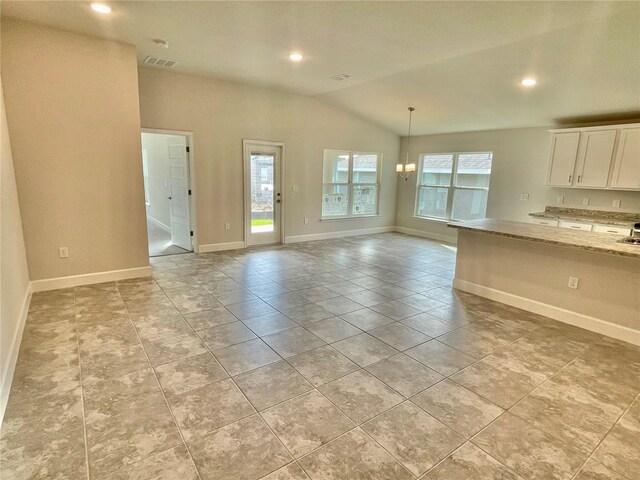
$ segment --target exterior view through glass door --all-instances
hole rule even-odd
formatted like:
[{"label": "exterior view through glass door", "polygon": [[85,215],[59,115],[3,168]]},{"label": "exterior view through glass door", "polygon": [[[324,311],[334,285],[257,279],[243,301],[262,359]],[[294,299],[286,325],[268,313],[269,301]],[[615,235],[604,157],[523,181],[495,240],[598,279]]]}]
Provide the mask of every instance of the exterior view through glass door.
[{"label": "exterior view through glass door", "polygon": [[281,241],[281,217],[282,195],[280,186],[282,147],[277,145],[246,142],[245,147],[245,240],[247,245],[253,245],[277,243]]}]

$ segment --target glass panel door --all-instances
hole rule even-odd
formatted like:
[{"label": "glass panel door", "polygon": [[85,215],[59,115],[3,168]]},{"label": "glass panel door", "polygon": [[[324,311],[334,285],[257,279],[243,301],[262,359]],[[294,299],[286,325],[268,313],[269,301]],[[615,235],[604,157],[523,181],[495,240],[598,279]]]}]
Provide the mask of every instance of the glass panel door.
[{"label": "glass panel door", "polygon": [[274,217],[275,195],[274,186],[275,170],[274,166],[275,162],[275,154],[269,153],[252,153],[250,158],[251,168],[251,233],[274,232]]},{"label": "glass panel door", "polygon": [[281,228],[282,218],[281,213],[283,198],[281,191],[281,169],[282,147],[268,142],[255,142],[245,141],[244,166],[245,177],[244,181],[245,189],[245,245],[271,244],[281,242]]}]

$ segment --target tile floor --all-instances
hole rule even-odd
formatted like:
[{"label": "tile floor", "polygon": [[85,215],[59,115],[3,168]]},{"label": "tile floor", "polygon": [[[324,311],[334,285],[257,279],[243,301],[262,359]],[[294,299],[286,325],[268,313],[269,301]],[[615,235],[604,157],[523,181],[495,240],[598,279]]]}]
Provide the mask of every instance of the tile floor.
[{"label": "tile floor", "polygon": [[545,479],[640,479],[640,349],[526,312],[451,289],[455,251],[437,243],[396,233],[221,253],[154,258],[152,279],[140,279],[34,294],[0,439],[2,479],[278,479]]}]

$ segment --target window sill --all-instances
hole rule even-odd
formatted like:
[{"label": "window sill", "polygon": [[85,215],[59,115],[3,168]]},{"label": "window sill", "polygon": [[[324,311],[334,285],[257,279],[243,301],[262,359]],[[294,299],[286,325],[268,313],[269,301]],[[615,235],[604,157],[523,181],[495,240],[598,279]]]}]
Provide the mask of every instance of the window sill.
[{"label": "window sill", "polygon": [[321,218],[320,222],[330,222],[339,221],[356,220],[374,218],[378,218],[382,216],[378,214],[375,215],[371,215],[349,216],[345,217],[327,218]]}]

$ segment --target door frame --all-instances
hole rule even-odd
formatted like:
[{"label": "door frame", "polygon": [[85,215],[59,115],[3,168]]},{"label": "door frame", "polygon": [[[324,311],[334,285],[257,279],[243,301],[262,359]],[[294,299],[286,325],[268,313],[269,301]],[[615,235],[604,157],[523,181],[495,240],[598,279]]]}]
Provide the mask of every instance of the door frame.
[{"label": "door frame", "polygon": [[247,174],[248,146],[253,145],[275,147],[281,148],[280,169],[280,196],[281,200],[280,207],[280,243],[285,245],[285,207],[286,203],[285,170],[285,143],[273,141],[246,139],[242,140],[243,183],[244,187],[243,192],[243,213],[244,247],[247,248],[249,235],[250,217],[247,213],[250,202],[250,192],[251,188],[249,176]]},{"label": "door frame", "polygon": [[[197,192],[195,178],[196,177],[194,143],[193,136],[193,132],[187,131],[148,128],[141,128],[141,133],[149,133],[184,136],[186,139],[186,146],[190,149],[187,153],[188,162],[188,182],[191,193],[189,203],[189,214],[190,230],[194,232],[191,238],[193,253],[199,253],[199,245],[197,239],[198,232],[197,228],[196,199]],[[145,227],[146,230],[146,222]]]}]

